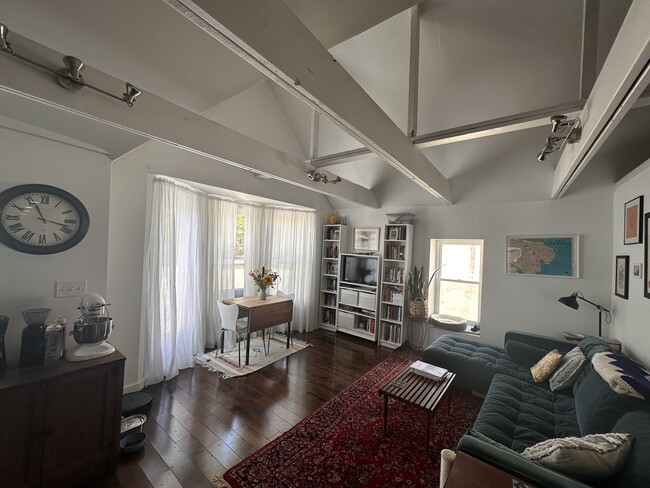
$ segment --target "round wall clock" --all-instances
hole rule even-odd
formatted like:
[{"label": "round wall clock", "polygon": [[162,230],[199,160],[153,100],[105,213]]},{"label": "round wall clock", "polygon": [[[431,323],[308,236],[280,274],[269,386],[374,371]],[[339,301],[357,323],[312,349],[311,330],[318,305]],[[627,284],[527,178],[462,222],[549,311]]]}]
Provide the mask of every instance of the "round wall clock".
[{"label": "round wall clock", "polygon": [[0,242],[17,251],[33,254],[51,254],[64,251],[78,244],[85,236],[89,227],[89,215],[81,201],[71,194],[61,189],[51,186],[39,184],[27,184],[10,188],[0,193]]}]

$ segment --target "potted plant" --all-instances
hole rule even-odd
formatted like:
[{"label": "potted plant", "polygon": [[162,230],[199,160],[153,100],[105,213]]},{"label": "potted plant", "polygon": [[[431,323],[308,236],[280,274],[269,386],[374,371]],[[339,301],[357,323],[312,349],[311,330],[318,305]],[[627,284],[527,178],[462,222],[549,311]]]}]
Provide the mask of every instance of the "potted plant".
[{"label": "potted plant", "polygon": [[414,266],[412,271],[408,273],[407,280],[407,290],[409,301],[409,314],[412,318],[421,319],[426,319],[428,316],[428,309],[427,300],[429,287],[436,273],[440,270],[442,266],[437,268],[428,279],[424,273],[424,266],[420,267]]}]

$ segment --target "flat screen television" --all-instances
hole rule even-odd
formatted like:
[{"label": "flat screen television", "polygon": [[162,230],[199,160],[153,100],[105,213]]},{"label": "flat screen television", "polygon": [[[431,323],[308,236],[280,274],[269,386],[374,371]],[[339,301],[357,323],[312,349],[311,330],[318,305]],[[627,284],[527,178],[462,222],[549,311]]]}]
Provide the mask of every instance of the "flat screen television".
[{"label": "flat screen television", "polygon": [[378,281],[378,258],[370,256],[342,255],[342,281],[352,283],[377,286]]}]

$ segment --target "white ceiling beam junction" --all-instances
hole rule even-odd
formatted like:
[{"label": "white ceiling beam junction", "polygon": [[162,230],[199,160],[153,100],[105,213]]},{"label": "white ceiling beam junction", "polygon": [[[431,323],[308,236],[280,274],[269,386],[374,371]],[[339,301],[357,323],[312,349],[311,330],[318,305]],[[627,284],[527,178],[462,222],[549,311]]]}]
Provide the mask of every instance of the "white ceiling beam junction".
[{"label": "white ceiling beam junction", "polygon": [[[0,52],[0,89],[25,98],[189,151],[220,162],[272,177],[290,184],[373,208],[379,208],[374,192],[345,180],[335,185],[311,182],[305,174],[304,162],[300,160],[167,101],[152,94],[144,93],[135,101],[134,107],[130,108],[123,103],[91,90],[69,91],[59,86],[54,75],[24,62],[9,54]],[[37,61],[46,66],[63,67],[61,54],[12,32],[11,39],[13,50]],[[111,93],[120,93],[124,88],[124,82],[85,65],[84,78]]]},{"label": "white ceiling beam junction", "polygon": [[259,0],[243,2],[239,0],[164,0],[169,5],[281,86],[328,118],[425,190],[447,204],[453,201],[449,182],[336,60],[286,5],[282,0]]},{"label": "white ceiling beam junction", "polygon": [[633,107],[650,82],[650,28],[650,2],[646,0],[633,0],[631,5],[583,110],[580,115],[582,130],[581,140],[573,144],[567,144],[555,169],[552,191],[552,198],[558,198],[565,194],[569,187],[586,167],[629,110]]}]

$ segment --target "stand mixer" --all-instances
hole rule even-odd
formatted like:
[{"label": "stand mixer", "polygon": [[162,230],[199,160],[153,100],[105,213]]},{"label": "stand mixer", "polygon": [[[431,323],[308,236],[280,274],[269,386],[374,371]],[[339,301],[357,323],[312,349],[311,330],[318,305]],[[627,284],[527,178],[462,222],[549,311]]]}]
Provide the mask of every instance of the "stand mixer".
[{"label": "stand mixer", "polygon": [[114,353],[115,349],[110,343],[106,342],[113,328],[112,318],[109,317],[107,306],[104,299],[100,295],[91,293],[84,295],[78,308],[81,312],[81,316],[74,324],[74,328],[70,335],[74,335],[75,342],[80,346],[66,350],[66,360],[74,362],[88,360],[108,355]]}]

